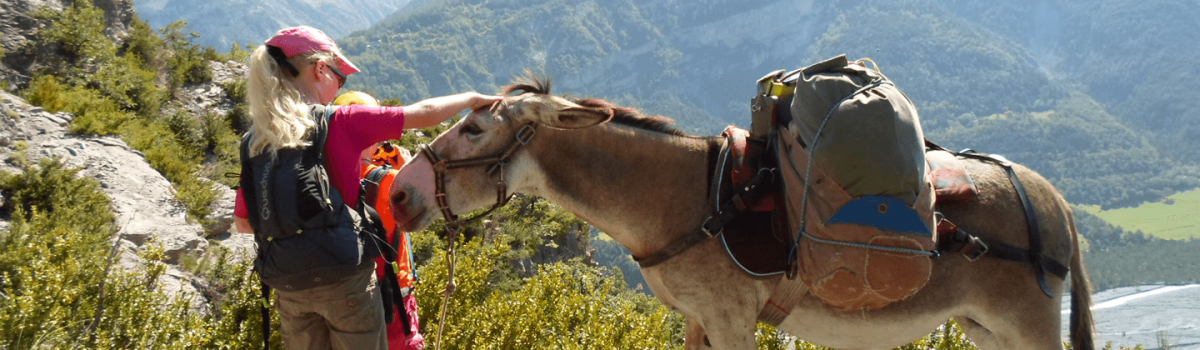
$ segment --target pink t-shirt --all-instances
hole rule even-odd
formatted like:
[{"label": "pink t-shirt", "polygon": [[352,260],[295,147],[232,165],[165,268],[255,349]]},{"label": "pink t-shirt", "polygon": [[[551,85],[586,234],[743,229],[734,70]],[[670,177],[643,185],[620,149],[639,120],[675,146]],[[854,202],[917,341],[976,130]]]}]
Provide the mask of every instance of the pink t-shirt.
[{"label": "pink t-shirt", "polygon": [[[360,152],[378,142],[401,138],[405,119],[403,107],[351,105],[349,106],[340,106],[332,116],[325,147],[325,156],[326,168],[329,173],[331,185],[339,191],[344,202],[356,209],[359,189],[360,163]],[[248,210],[244,202],[240,188],[237,193],[234,215],[240,218],[248,218]]]}]

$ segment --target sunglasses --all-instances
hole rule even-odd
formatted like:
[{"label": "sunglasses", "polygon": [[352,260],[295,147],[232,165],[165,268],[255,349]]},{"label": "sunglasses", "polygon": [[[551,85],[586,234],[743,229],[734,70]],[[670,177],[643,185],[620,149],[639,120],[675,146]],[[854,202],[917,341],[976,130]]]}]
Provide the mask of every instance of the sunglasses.
[{"label": "sunglasses", "polygon": [[337,75],[338,79],[339,87],[340,90],[345,84],[347,79],[346,75],[333,65],[331,64],[327,64],[326,66],[333,72]]}]

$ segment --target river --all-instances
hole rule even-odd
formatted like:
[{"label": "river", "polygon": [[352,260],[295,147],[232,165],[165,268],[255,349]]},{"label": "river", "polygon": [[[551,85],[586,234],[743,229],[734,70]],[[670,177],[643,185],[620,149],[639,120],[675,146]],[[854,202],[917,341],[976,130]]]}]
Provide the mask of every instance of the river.
[{"label": "river", "polygon": [[[1122,346],[1132,347],[1140,344],[1147,349],[1200,350],[1200,284],[1178,286],[1152,285],[1116,288],[1098,292],[1093,295],[1093,315],[1096,322],[1097,340],[1098,349],[1102,347],[1111,340],[1115,348]],[[1067,335],[1069,320],[1069,296],[1063,300],[1063,335]],[[1160,338],[1166,341],[1160,343]]]}]

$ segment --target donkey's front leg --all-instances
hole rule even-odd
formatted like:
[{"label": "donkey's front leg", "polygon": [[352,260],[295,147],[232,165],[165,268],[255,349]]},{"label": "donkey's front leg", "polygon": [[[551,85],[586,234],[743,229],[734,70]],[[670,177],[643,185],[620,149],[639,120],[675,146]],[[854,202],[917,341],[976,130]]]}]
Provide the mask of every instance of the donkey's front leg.
[{"label": "donkey's front leg", "polygon": [[711,349],[711,346],[707,345],[707,336],[702,325],[692,317],[686,317],[686,328],[684,350]]}]

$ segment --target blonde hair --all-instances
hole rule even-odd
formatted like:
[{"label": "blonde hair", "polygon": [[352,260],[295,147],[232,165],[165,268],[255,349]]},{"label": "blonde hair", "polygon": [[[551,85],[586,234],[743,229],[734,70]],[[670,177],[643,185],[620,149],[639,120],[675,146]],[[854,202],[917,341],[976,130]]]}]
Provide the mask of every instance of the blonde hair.
[{"label": "blonde hair", "polygon": [[[249,152],[252,157],[267,151],[273,156],[278,149],[285,148],[308,147],[311,143],[306,140],[307,132],[317,125],[309,116],[309,108],[311,101],[308,101],[297,77],[292,76],[290,72],[279,65],[268,52],[267,45],[256,47],[250,58],[246,82],[246,97],[252,133]],[[332,52],[315,51],[290,57],[288,61],[302,72],[304,67],[319,61],[334,65],[335,57]]]}]

